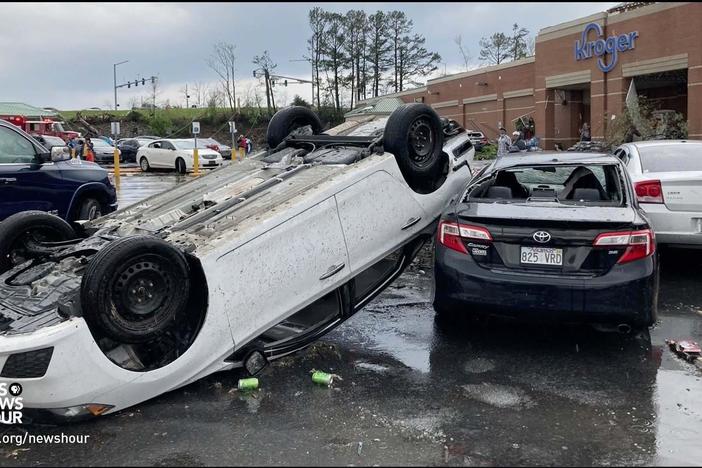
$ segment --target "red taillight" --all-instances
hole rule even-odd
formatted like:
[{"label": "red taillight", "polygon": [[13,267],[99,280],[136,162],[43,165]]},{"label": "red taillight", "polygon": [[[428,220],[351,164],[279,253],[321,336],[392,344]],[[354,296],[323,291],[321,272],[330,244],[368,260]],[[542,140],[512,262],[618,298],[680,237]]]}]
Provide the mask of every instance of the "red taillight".
[{"label": "red taillight", "polygon": [[453,250],[467,254],[468,252],[463,242],[463,239],[472,240],[476,240],[486,242],[492,241],[492,237],[487,229],[480,227],[457,223],[452,222],[442,221],[439,226],[438,233],[438,239],[441,244]]},{"label": "red taillight", "polygon": [[635,182],[634,186],[638,201],[642,203],[664,203],[661,184],[660,180],[652,180],[648,181]]},{"label": "red taillight", "polygon": [[655,252],[655,234],[649,229],[644,230],[606,233],[598,235],[592,246],[605,248],[626,247],[625,251],[616,263],[621,264],[648,257]]}]

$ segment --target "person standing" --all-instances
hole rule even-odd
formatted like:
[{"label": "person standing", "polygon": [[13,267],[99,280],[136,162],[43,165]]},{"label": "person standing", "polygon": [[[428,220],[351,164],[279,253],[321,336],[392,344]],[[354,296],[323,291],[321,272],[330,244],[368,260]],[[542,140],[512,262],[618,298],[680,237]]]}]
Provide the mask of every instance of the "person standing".
[{"label": "person standing", "polygon": [[591,141],[591,136],[589,124],[585,122],[580,130],[580,141]]},{"label": "person standing", "polygon": [[83,146],[84,156],[85,160],[92,162],[95,162],[94,147],[93,143],[89,137],[85,137],[85,142]]},{"label": "person standing", "polygon": [[509,148],[512,142],[510,137],[507,134],[507,130],[503,127],[499,127],[500,134],[497,141],[497,158],[509,154]]}]

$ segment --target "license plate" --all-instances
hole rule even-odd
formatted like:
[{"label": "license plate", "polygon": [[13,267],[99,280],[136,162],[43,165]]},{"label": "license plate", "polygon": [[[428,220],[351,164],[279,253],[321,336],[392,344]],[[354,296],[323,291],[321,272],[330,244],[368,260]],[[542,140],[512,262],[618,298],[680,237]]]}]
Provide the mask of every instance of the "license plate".
[{"label": "license plate", "polygon": [[533,264],[546,265],[561,266],[563,262],[563,258],[562,249],[558,248],[530,247],[521,247],[521,254],[520,259],[522,264]]},{"label": "license plate", "polygon": [[205,163],[207,164],[205,165],[212,166],[217,164],[217,162],[215,161],[209,161]]}]

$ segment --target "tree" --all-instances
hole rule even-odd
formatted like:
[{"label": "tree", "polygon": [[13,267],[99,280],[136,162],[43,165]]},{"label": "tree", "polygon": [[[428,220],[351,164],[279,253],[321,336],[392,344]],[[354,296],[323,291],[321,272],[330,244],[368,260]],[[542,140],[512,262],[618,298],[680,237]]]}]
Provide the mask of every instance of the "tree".
[{"label": "tree", "polygon": [[348,62],[350,73],[347,80],[351,88],[351,100],[350,107],[353,108],[354,102],[354,98],[359,92],[361,84],[360,80],[361,68],[361,62],[364,58],[362,49],[365,35],[367,18],[365,12],[361,10],[351,10],[346,13],[344,19],[346,40],[344,44],[344,49]]},{"label": "tree", "polygon": [[267,107],[268,114],[271,115],[271,104],[274,112],[276,110],[275,101],[271,84],[271,80],[270,76],[277,66],[272,60],[267,50],[265,50],[263,54],[259,56],[254,56],[253,63],[258,66],[263,73],[263,77],[265,82],[266,91]]},{"label": "tree", "polygon": [[529,32],[526,28],[520,27],[515,22],[513,25],[512,35],[510,39],[511,42],[510,47],[510,53],[512,60],[518,60],[527,56],[527,50],[528,48],[527,39]]},{"label": "tree", "polygon": [[213,47],[213,53],[206,61],[207,65],[219,76],[221,87],[227,98],[230,107],[233,112],[236,110],[236,90],[234,74],[236,57],[235,54],[235,45],[224,42],[218,42]]},{"label": "tree", "polygon": [[309,59],[312,65],[314,77],[313,79],[316,90],[317,107],[319,108],[320,104],[320,71],[322,67],[322,58],[324,47],[324,39],[326,28],[327,16],[322,8],[316,6],[308,13],[310,29],[312,30],[312,35],[308,41],[308,47]]},{"label": "tree", "polygon": [[464,70],[467,71],[469,70],[471,58],[469,54],[468,48],[463,46],[462,39],[462,35],[459,35],[454,38],[454,41],[458,47],[464,63]]},{"label": "tree", "polygon": [[506,61],[510,57],[511,51],[511,40],[504,33],[494,33],[488,38],[483,37],[479,42],[481,48],[479,58],[482,61],[487,61],[489,64],[498,65]]},{"label": "tree", "polygon": [[341,81],[345,64],[347,63],[347,56],[345,52],[345,43],[347,39],[345,30],[344,17],[338,13],[325,13],[327,16],[327,31],[325,35],[324,48],[324,58],[323,63],[325,68],[332,76],[331,81],[328,80],[330,88],[333,93],[334,104],[337,111],[341,109],[340,95]]},{"label": "tree", "polygon": [[372,96],[376,98],[379,94],[382,77],[387,70],[391,62],[389,55],[392,49],[387,32],[388,16],[380,10],[368,17],[368,45],[366,61],[370,70],[369,77],[372,87]]},{"label": "tree", "polygon": [[402,57],[403,38],[411,31],[413,24],[412,20],[408,19],[405,13],[401,11],[393,10],[388,15],[388,24],[387,28],[393,54],[393,74],[394,78],[391,82],[394,88],[395,92],[401,90],[401,80],[400,76],[402,67],[401,63]]},{"label": "tree", "polygon": [[198,81],[194,83],[193,87],[192,96],[195,103],[198,108],[202,107],[206,105],[208,92],[209,92],[208,85]]},{"label": "tree", "polygon": [[[426,39],[417,33],[412,36],[406,36],[402,38],[401,44],[399,50],[399,58],[398,69],[396,75],[399,80],[399,91],[403,91],[405,82],[417,86],[421,83],[413,79],[416,77],[425,77],[436,70],[441,57],[438,53],[428,51],[424,46]],[[397,82],[394,87],[397,89]]]}]

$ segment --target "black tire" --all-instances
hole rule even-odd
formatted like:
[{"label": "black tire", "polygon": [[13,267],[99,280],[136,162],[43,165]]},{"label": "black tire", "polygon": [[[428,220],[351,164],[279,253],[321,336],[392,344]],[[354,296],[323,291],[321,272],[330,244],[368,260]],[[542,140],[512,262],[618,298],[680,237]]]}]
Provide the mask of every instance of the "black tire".
[{"label": "black tire", "polygon": [[143,156],[142,156],[140,160],[140,167],[143,172],[149,172],[150,170],[150,166],[147,158]]},{"label": "black tire", "polygon": [[7,271],[17,265],[32,258],[26,251],[27,242],[33,240],[37,241],[58,242],[73,239],[77,237],[71,225],[59,217],[42,211],[24,211],[10,216],[0,223],[0,273]]},{"label": "black tire", "polygon": [[427,193],[435,190],[442,176],[446,162],[442,155],[443,141],[443,132],[439,117],[431,107],[422,103],[410,103],[397,108],[389,117],[384,131],[384,149],[393,154],[406,181],[411,188],[421,193]]},{"label": "black tire", "polygon": [[166,329],[181,322],[186,312],[190,287],[190,271],[186,260],[180,251],[168,243],[158,238],[140,235],[121,238],[110,243],[97,253],[87,266],[81,285],[81,306],[85,320],[93,330],[98,330],[113,340],[123,343],[142,343],[150,341],[159,336]]},{"label": "black tire", "polygon": [[92,220],[102,216],[102,205],[97,199],[93,198],[86,198],[81,201],[79,205],[76,213],[75,220]]},{"label": "black tire", "polygon": [[272,117],[267,128],[266,139],[268,144],[271,149],[276,148],[290,133],[299,128],[309,125],[314,134],[319,134],[322,129],[322,125],[318,116],[310,109],[300,106],[292,106],[280,110]]},{"label": "black tire", "polygon": [[175,167],[178,174],[186,174],[187,170],[187,168],[185,162],[182,158],[177,158],[176,161]]}]

